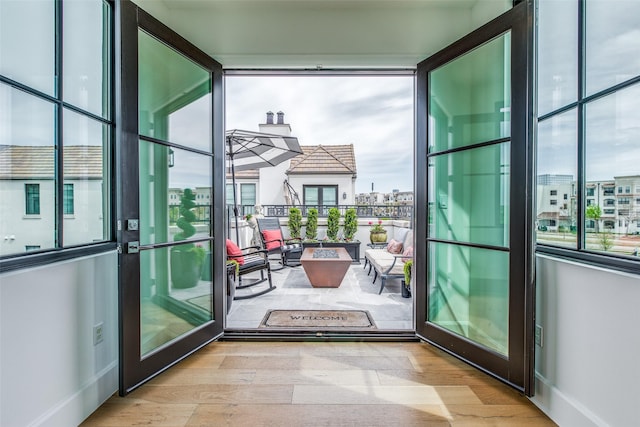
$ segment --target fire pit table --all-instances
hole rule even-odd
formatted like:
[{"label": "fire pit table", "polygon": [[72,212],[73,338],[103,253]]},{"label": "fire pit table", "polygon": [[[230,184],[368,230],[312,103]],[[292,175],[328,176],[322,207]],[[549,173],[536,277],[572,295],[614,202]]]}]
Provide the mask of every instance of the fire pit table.
[{"label": "fire pit table", "polygon": [[300,261],[307,276],[313,287],[329,287],[334,288],[339,287],[353,260],[344,248],[305,248],[301,257]]}]

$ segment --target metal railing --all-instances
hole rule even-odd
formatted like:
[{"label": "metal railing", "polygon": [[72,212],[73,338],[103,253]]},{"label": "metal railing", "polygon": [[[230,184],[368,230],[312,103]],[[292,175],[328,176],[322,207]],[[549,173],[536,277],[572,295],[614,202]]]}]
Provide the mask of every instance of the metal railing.
[{"label": "metal railing", "polygon": [[358,217],[367,218],[394,219],[408,220],[411,221],[413,217],[413,205],[325,205],[321,206],[305,205],[298,206],[290,205],[262,205],[262,214],[266,217],[288,217],[290,208],[294,207],[300,209],[303,216],[307,216],[309,209],[314,208],[318,210],[318,217],[327,217],[330,209],[335,207],[339,209],[342,216],[344,216],[346,210],[350,208],[355,208]]}]

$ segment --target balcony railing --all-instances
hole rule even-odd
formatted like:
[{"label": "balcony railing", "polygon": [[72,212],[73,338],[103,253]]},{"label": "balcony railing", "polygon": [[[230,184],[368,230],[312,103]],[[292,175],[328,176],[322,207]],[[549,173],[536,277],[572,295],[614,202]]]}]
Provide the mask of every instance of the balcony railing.
[{"label": "balcony railing", "polygon": [[338,209],[343,217],[346,210],[350,208],[355,208],[358,217],[367,218],[379,218],[390,219],[407,220],[411,221],[413,217],[413,205],[325,205],[321,206],[305,205],[300,206],[288,205],[262,205],[262,214],[266,217],[288,217],[290,208],[294,207],[300,209],[303,216],[307,216],[309,209],[314,208],[318,210],[318,217],[327,217],[329,210],[334,207]]}]

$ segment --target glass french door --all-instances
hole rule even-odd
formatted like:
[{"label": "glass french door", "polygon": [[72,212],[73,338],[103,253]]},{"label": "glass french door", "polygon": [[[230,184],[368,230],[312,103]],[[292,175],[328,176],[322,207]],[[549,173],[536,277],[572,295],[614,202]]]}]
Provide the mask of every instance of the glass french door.
[{"label": "glass french door", "polygon": [[420,236],[416,253],[416,306],[418,335],[527,393],[532,393],[533,315],[533,286],[531,214],[531,64],[530,3],[521,2],[509,11],[419,64],[417,76],[417,193],[424,203],[417,203],[416,216],[425,220],[416,222],[416,236]]},{"label": "glass french door", "polygon": [[224,234],[222,222],[214,207],[224,205],[222,148],[222,125],[221,66],[133,4],[123,0],[119,12],[122,31],[121,51],[122,107],[118,119],[120,127],[118,150],[120,211],[118,217],[119,240],[122,247],[120,277],[120,394],[124,394],[221,334],[223,329],[224,245],[217,244]]}]

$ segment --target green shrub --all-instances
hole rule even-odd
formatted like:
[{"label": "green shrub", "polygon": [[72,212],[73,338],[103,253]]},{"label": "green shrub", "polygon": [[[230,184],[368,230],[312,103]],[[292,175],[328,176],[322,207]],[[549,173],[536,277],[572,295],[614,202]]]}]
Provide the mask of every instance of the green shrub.
[{"label": "green shrub", "polygon": [[354,236],[357,231],[358,224],[357,223],[357,217],[355,208],[350,208],[346,210],[344,220],[344,238],[347,240],[352,240]]},{"label": "green shrub", "polygon": [[315,208],[310,208],[307,213],[307,220],[305,232],[305,238],[309,240],[314,240],[317,238],[318,216],[318,210]]},{"label": "green shrub", "polygon": [[300,239],[301,234],[302,220],[302,215],[300,209],[292,206],[289,210],[289,214],[288,225],[290,233],[290,239]]},{"label": "green shrub", "polygon": [[327,223],[327,235],[328,239],[332,240],[336,240],[338,235],[340,225],[339,224],[340,219],[341,215],[339,209],[334,207],[329,209]]}]

